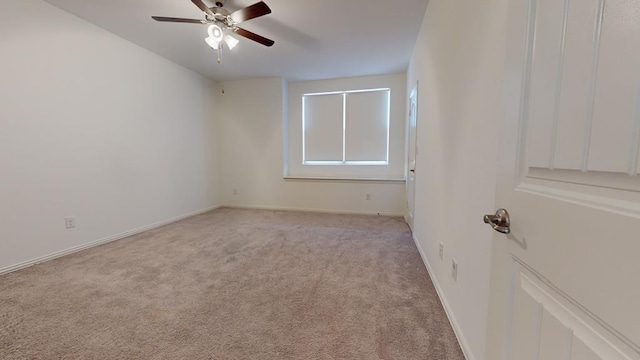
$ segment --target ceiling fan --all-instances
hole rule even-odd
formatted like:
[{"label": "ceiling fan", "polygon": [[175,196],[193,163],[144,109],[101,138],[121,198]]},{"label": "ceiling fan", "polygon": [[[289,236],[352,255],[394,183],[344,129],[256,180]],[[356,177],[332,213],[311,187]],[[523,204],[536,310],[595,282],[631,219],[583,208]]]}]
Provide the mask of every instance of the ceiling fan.
[{"label": "ceiling fan", "polygon": [[219,51],[218,62],[220,62],[220,53],[225,42],[231,50],[238,42],[238,40],[229,35],[225,35],[223,31],[231,32],[269,47],[274,45],[274,41],[265,37],[261,36],[238,26],[242,22],[266,15],[271,13],[271,9],[262,1],[236,11],[230,12],[223,8],[226,0],[217,0],[214,7],[209,7],[200,0],[191,0],[199,9],[203,11],[205,17],[204,20],[169,17],[151,16],[154,20],[162,22],[169,22],[188,23],[209,25],[208,32],[210,36],[204,40],[214,49]]}]

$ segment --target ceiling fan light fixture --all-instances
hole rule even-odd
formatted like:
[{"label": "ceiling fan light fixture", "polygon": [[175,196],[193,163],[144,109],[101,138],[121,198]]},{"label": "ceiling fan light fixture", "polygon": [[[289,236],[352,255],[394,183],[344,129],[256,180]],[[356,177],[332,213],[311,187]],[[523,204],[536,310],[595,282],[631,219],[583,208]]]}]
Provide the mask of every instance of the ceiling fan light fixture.
[{"label": "ceiling fan light fixture", "polygon": [[213,24],[209,26],[208,31],[209,37],[205,38],[206,43],[212,48],[215,49],[219,49],[220,47],[221,42],[223,41],[224,37],[223,30],[217,25]]},{"label": "ceiling fan light fixture", "polygon": [[211,37],[207,37],[206,39],[205,37],[205,41],[211,48],[216,50],[219,49],[220,45],[220,42],[216,41]]},{"label": "ceiling fan light fixture", "polygon": [[223,30],[217,25],[213,24],[209,26],[208,31],[209,37],[210,37],[215,41],[219,42],[223,41],[223,36],[224,38]]},{"label": "ceiling fan light fixture", "polygon": [[229,49],[233,49],[239,42],[239,40],[229,35],[226,35],[224,38],[225,43],[226,43],[229,48]]}]

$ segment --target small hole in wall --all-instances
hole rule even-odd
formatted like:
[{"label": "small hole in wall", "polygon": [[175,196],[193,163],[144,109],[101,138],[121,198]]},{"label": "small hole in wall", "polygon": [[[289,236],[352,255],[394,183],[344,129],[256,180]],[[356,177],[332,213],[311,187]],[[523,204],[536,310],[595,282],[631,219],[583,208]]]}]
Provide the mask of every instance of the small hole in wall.
[{"label": "small hole in wall", "polygon": [[224,94],[225,94],[225,90],[223,89],[221,89],[221,93]]}]

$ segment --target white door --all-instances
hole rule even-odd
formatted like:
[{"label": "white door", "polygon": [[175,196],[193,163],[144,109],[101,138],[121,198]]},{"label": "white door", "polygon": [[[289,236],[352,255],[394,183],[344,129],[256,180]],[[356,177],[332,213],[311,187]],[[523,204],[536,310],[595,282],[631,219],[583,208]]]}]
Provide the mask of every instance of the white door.
[{"label": "white door", "polygon": [[552,360],[640,359],[640,160],[639,151],[640,135],[640,0],[511,0],[509,4],[506,55],[505,102],[496,205],[510,212],[511,234],[494,233],[491,293],[487,359]]},{"label": "white door", "polygon": [[407,218],[406,220],[412,230],[413,230],[413,225],[415,202],[415,182],[416,160],[416,133],[417,105],[418,87],[416,86],[411,93],[409,104],[409,137],[408,152],[406,192],[407,202]]}]

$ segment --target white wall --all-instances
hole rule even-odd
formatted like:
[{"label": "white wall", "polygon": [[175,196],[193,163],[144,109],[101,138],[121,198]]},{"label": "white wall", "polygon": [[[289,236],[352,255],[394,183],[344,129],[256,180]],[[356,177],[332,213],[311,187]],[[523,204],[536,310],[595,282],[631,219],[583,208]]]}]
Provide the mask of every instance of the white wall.
[{"label": "white wall", "polygon": [[[401,182],[394,183],[355,181],[329,181],[283,180],[283,120],[287,111],[286,84],[281,78],[265,78],[225,82],[221,86],[225,93],[221,95],[220,130],[220,152],[227,160],[221,162],[220,171],[222,175],[221,192],[224,203],[229,205],[274,208],[367,213],[403,214],[404,208],[404,198],[405,184]],[[366,200],[366,193],[371,194],[371,200]],[[235,188],[238,195],[232,194]]]},{"label": "white wall", "polygon": [[[408,71],[408,87],[409,91],[419,82],[417,133],[418,152],[416,169],[415,236],[441,295],[468,359],[484,359],[489,288],[492,230],[481,221],[484,214],[494,212],[494,201],[497,165],[498,129],[500,119],[503,63],[503,9],[499,1],[449,0],[430,0]],[[457,283],[451,277],[452,257],[456,259],[459,264]],[[445,243],[444,262],[439,259],[439,242]]]},{"label": "white wall", "polygon": [[[0,270],[34,259],[218,205],[215,103],[215,83],[39,0],[5,0],[0,3],[0,134]],[[65,230],[64,216],[76,216],[77,228]]]}]

